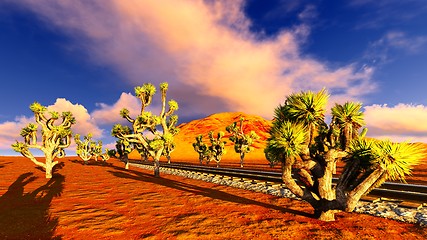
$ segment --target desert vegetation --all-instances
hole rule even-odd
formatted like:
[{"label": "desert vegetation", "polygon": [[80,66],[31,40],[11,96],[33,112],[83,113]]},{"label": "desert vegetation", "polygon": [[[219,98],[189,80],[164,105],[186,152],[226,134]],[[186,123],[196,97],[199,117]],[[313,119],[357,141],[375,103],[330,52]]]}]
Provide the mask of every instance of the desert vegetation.
[{"label": "desert vegetation", "polygon": [[[199,161],[202,166],[204,160],[208,161],[208,146],[207,144],[203,142],[203,136],[204,135],[200,134],[195,138],[196,142],[192,143],[192,145],[194,149],[198,154]],[[208,165],[208,162],[207,163]]]},{"label": "desert vegetation", "polygon": [[100,140],[96,141],[92,140],[92,134],[90,133],[83,137],[83,142],[80,138],[80,135],[75,133],[74,140],[77,146],[76,149],[76,154],[87,164],[90,159],[93,158],[96,162],[98,159],[98,157],[102,157],[101,158],[104,162],[107,161],[112,153],[109,152],[109,149],[105,149],[105,153],[102,153],[102,141]]},{"label": "desert vegetation", "polygon": [[[325,121],[326,106],[329,96],[325,89],[316,93],[308,91],[289,95],[284,103],[275,109],[273,122],[268,122],[269,135],[264,152],[265,156],[271,164],[281,163],[282,169],[282,178],[287,188],[305,201],[297,204],[303,206],[298,210],[299,216],[292,215],[292,220],[310,217],[312,213],[322,221],[333,221],[336,215],[340,218],[351,216],[347,212],[352,212],[361,197],[388,179],[405,181],[405,176],[411,172],[411,168],[426,156],[425,147],[418,144],[398,143],[368,139],[360,103],[337,104],[331,109],[332,119],[328,125]],[[135,94],[143,104],[137,118],[131,118],[128,109],[122,109],[120,115],[131,123],[131,127],[118,124],[114,125],[111,134],[117,138],[115,150],[102,152],[102,142],[93,140],[91,134],[84,136],[82,141],[79,134],[73,135],[77,146],[76,153],[85,163],[92,158],[96,160],[100,157],[105,161],[112,155],[117,155],[125,164],[125,169],[129,169],[129,153],[138,152],[145,161],[151,157],[154,161],[154,177],[143,173],[143,170],[125,170],[116,166],[112,163],[104,164],[104,179],[112,175],[118,178],[117,183],[135,184],[136,191],[131,194],[140,194],[140,181],[151,182],[150,194],[167,182],[167,188],[175,187],[177,191],[181,191],[185,185],[177,181],[191,181],[168,176],[159,180],[160,156],[170,163],[172,154],[178,145],[174,140],[180,130],[176,125],[179,117],[173,114],[178,108],[178,104],[173,100],[169,101],[166,109],[167,83],[161,83],[160,87],[162,104],[160,114],[155,115],[145,109],[151,104],[156,88],[149,83],[135,88]],[[70,145],[71,127],[76,121],[70,112],[61,113],[50,112],[50,118],[45,107],[36,102],[29,106],[36,118],[36,124],[31,123],[20,132],[25,141],[13,143],[12,148],[45,170],[46,178],[52,178],[47,185],[42,185],[41,189],[50,188],[53,182],[64,183],[64,176],[57,174],[52,179],[53,167],[59,163],[53,160],[66,156],[64,150]],[[273,213],[279,217],[286,213],[296,213],[288,207],[297,205],[289,200],[279,200],[259,194],[259,198],[268,199],[269,203],[243,199],[240,194],[252,195],[240,190],[226,190],[236,192],[236,196],[216,191],[210,192],[200,187],[208,183],[198,183],[188,192],[205,197],[217,198],[222,201],[236,201],[236,205],[258,204],[266,213],[279,209],[283,212]],[[200,134],[195,138],[196,142],[187,145],[198,154],[200,163],[214,161],[218,167],[226,152],[225,132],[196,128],[200,131],[208,132],[206,142]],[[236,152],[240,158],[240,166],[243,167],[243,158],[253,150],[252,146],[259,135],[252,131],[248,134],[243,133],[244,118],[234,116],[232,125],[229,120],[226,125],[210,124],[218,130],[225,128]],[[29,148],[35,148],[45,152],[45,163],[39,161],[30,153]],[[332,175],[337,173],[336,169],[339,162],[345,166],[336,185],[332,185]],[[36,179],[27,173],[19,177],[18,184],[29,184]],[[69,164],[76,168],[83,162],[70,159]],[[44,201],[50,202],[61,193],[54,192]],[[41,128],[42,141],[38,144],[37,137],[38,124]],[[8,210],[7,214],[13,215],[11,208],[0,202],[0,207]],[[49,225],[47,231],[52,235],[55,228]],[[143,208],[139,207],[132,216],[140,214]],[[241,216],[226,216],[241,221]],[[47,215],[48,204],[41,209]],[[264,145],[256,146],[261,154]],[[287,202],[286,208],[279,206],[281,202]],[[61,216],[61,221],[66,222],[67,216]],[[60,231],[67,232],[65,223]],[[107,189],[103,195],[110,197]],[[176,193],[177,199],[181,199],[180,193]],[[60,117],[63,122],[55,124]],[[86,166],[86,175],[91,174]],[[75,200],[72,194],[68,201]],[[244,214],[253,214],[249,209]],[[309,204],[312,209],[305,212]],[[31,195],[38,194],[38,188]],[[136,197],[124,192],[130,198]],[[6,226],[0,219],[0,226]],[[156,230],[151,234],[157,234],[161,233]],[[259,131],[265,140],[264,132]],[[119,189],[128,191],[125,186]],[[219,211],[209,217],[222,213]],[[120,191],[116,190],[115,195],[119,195]],[[78,214],[87,214],[83,210]],[[280,223],[275,217],[274,223]],[[7,166],[7,161],[0,168]],[[187,134],[193,139],[195,135]],[[235,157],[234,164],[239,161]],[[177,179],[169,182],[169,178]],[[103,204],[107,201],[102,197]],[[116,206],[113,200],[110,204]],[[116,188],[108,185],[109,189]],[[260,225],[255,221],[253,225]],[[320,225],[315,221],[313,225]],[[264,164],[257,162],[258,166]],[[103,169],[97,169],[98,173]]]},{"label": "desert vegetation", "polygon": [[[29,159],[38,166],[44,169],[46,173],[46,178],[52,178],[52,170],[59,162],[54,160],[57,158],[61,158],[65,156],[65,148],[69,147],[72,135],[71,126],[76,122],[71,112],[63,112],[60,117],[58,112],[53,111],[49,112],[50,117],[46,116],[47,108],[39,103],[35,102],[29,106],[31,110],[34,113],[36,124],[31,123],[22,129],[20,135],[24,138],[24,142],[17,142],[12,145],[13,150],[20,153],[25,157]],[[45,163],[38,161],[30,150],[31,148],[41,150],[45,156]],[[41,142],[38,143],[37,136],[38,125],[42,128],[41,132],[42,138]],[[55,123],[61,117],[62,122],[56,126]]]},{"label": "desert vegetation", "polygon": [[[266,158],[273,162],[282,162],[282,178],[287,187],[296,195],[306,201],[314,208],[316,217],[324,221],[333,221],[335,213],[339,211],[352,212],[360,198],[374,188],[379,186],[388,179],[404,181],[406,175],[410,173],[412,167],[425,157],[423,146],[419,144],[399,143],[393,143],[389,141],[381,141],[365,138],[367,129],[363,129],[364,121],[360,103],[348,102],[342,105],[336,103],[332,110],[332,119],[329,125],[325,122],[325,115],[329,94],[324,89],[316,93],[310,91],[292,94],[287,97],[284,104],[275,108],[273,124],[265,151]],[[337,161],[343,161],[346,165],[336,185],[332,185],[332,176],[336,171]]]},{"label": "desert vegetation", "polygon": [[[159,178],[160,157],[163,155],[169,156],[173,148],[174,135],[178,132],[175,126],[178,120],[178,116],[173,114],[178,108],[178,103],[174,100],[168,101],[168,110],[166,110],[166,95],[168,88],[168,83],[160,83],[161,101],[161,110],[159,115],[153,115],[150,111],[146,111],[146,107],[151,104],[153,96],[156,92],[155,86],[149,83],[147,83],[141,86],[135,87],[135,95],[141,102],[141,110],[138,116],[134,119],[130,117],[129,110],[125,108],[120,111],[120,115],[132,124],[131,128],[117,124],[112,128],[112,135],[120,139],[125,147],[131,147],[139,149],[143,148],[154,160],[154,175]],[[157,127],[161,127],[162,131],[158,131]],[[126,168],[128,168],[128,164],[126,164]],[[150,135],[146,133],[152,133]]]},{"label": "desert vegetation", "polygon": [[207,165],[208,164],[212,161],[216,162],[218,168],[220,165],[220,163],[223,156],[227,152],[225,148],[226,140],[225,142],[222,138],[225,136],[224,132],[220,131],[215,136],[213,131],[209,131],[208,136],[210,144],[211,145],[207,145],[207,144],[203,142],[203,135],[198,135],[196,138],[196,142],[193,143],[193,147],[195,151],[199,154],[199,159],[201,165],[205,159]]},{"label": "desert vegetation", "polygon": [[237,122],[235,122],[230,125],[226,127],[226,131],[230,133],[231,135],[229,138],[230,141],[234,143],[234,151],[240,155],[240,167],[243,167],[244,163],[244,159],[245,155],[253,150],[252,144],[253,144],[255,140],[259,139],[259,136],[254,132],[256,131],[252,131],[248,134],[243,133],[243,124],[244,118],[240,118],[239,122],[239,126],[237,126]]}]

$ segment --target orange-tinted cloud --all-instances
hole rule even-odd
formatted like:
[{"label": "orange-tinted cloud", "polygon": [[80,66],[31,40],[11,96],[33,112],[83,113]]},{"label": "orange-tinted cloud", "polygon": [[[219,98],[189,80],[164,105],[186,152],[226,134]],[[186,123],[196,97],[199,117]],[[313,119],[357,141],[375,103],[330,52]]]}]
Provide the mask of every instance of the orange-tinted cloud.
[{"label": "orange-tinted cloud", "polygon": [[422,105],[399,104],[393,107],[390,107],[386,105],[374,105],[365,107],[365,119],[368,129],[368,136],[380,138],[389,138],[396,141],[402,141],[406,140],[423,142],[427,142],[427,107]]},{"label": "orange-tinted cloud", "polygon": [[9,121],[1,123],[0,124],[0,149],[11,149],[11,144],[13,144],[16,140],[21,141],[22,141],[22,137],[20,135],[21,129],[30,123],[34,122],[34,118],[28,118],[24,116],[20,116],[15,119],[15,121]]},{"label": "orange-tinted cloud", "polygon": [[176,99],[181,104],[180,114],[186,116],[194,114],[209,114],[222,111],[239,111],[271,117],[274,109],[291,92],[310,89],[315,90],[325,87],[341,94],[333,96],[336,100],[353,99],[360,99],[360,92],[366,94],[373,91],[375,86],[370,80],[373,69],[369,68],[358,69],[354,64],[334,67],[301,53],[300,48],[311,31],[308,25],[300,25],[283,31],[274,37],[265,38],[249,31],[250,21],[242,11],[245,1],[162,0],[154,1],[113,0],[109,1],[99,0],[92,1],[76,0],[23,0],[17,3],[39,15],[48,25],[53,25],[74,38],[76,44],[88,51],[94,62],[112,66],[121,73],[125,80],[135,85],[140,85],[145,82],[159,83],[165,81],[170,82],[170,97]]}]

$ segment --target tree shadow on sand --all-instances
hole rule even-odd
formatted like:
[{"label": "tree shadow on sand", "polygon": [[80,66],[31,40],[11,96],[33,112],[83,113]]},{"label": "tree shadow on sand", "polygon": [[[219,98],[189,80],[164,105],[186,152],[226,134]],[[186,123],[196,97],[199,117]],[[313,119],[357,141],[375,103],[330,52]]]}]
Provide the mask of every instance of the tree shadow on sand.
[{"label": "tree shadow on sand", "polygon": [[117,177],[136,180],[137,181],[148,182],[179,190],[189,192],[194,194],[224,201],[232,202],[240,204],[249,205],[255,205],[263,207],[280,211],[284,213],[290,213],[295,215],[306,216],[304,217],[314,218],[313,214],[308,213],[296,210],[286,208],[275,205],[253,200],[239,196],[227,193],[219,190],[207,188],[168,179],[162,178],[157,178],[151,175],[136,171],[132,170],[125,170],[121,168],[115,167],[113,168],[120,171],[113,171],[107,170],[112,174]]},{"label": "tree shadow on sand", "polygon": [[86,162],[82,161],[84,160],[80,160],[72,159],[74,160],[70,160],[70,162],[78,164],[85,166],[111,166],[114,164],[101,160],[96,161],[92,159],[91,159]]},{"label": "tree shadow on sand", "polygon": [[51,216],[49,212],[50,205],[53,198],[61,195],[63,188],[65,177],[59,174],[54,174],[52,178],[44,185],[31,192],[24,192],[24,187],[28,184],[34,181],[37,177],[33,176],[33,173],[29,172],[19,176],[15,182],[9,186],[8,191],[0,197],[0,239],[61,239],[61,236],[53,237],[53,235],[58,223],[58,218]]},{"label": "tree shadow on sand", "polygon": [[3,168],[7,165],[11,164],[13,162],[3,162],[1,163],[0,164],[0,168]]}]

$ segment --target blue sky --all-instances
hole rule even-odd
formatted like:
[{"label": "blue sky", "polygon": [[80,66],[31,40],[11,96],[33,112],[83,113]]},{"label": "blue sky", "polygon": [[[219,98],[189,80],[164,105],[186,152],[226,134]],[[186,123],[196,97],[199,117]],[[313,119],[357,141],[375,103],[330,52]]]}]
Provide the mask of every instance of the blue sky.
[{"label": "blue sky", "polygon": [[[71,110],[77,116],[78,124],[73,128],[74,132],[85,135],[89,132],[109,146],[114,142],[109,130],[114,123],[124,123],[117,112],[124,106],[136,114],[139,102],[132,96],[134,87],[149,82],[156,84],[166,81],[170,83],[168,98],[177,100],[180,105],[180,123],[185,122],[219,112],[239,111],[271,118],[274,108],[292,92],[304,90],[317,90],[326,87],[331,94],[331,102],[359,101],[363,103],[369,135],[373,137],[427,142],[427,98],[425,92],[427,88],[427,5],[424,0],[376,0],[329,1],[239,0],[234,1],[194,0],[175,1],[87,0],[64,1],[46,0],[1,0],[0,5],[0,79],[2,86],[0,117],[0,155],[16,154],[9,149],[11,143],[22,138],[18,135],[21,128],[31,121],[32,113],[28,107],[34,100],[59,111]],[[158,112],[159,96],[155,96],[152,112]]]}]

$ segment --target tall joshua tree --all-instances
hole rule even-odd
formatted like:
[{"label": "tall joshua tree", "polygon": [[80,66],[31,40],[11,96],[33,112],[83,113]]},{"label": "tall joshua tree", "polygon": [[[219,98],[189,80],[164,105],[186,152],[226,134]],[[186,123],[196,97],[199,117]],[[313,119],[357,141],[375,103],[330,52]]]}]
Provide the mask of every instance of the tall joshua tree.
[{"label": "tall joshua tree", "polygon": [[[35,102],[29,106],[34,115],[37,124],[31,123],[26,127],[21,130],[21,136],[24,137],[24,142],[17,142],[12,145],[13,150],[22,154],[23,156],[28,158],[38,166],[43,168],[46,172],[46,178],[52,178],[52,170],[57,163],[59,162],[54,159],[64,157],[65,153],[64,149],[70,145],[72,133],[71,126],[76,122],[71,112],[63,112],[60,116],[58,112],[50,112],[50,117],[46,116],[47,108],[39,103]],[[30,151],[30,148],[41,150],[45,155],[45,162],[39,162]],[[39,124],[42,128],[42,141],[38,144],[37,137],[37,129]],[[62,120],[60,124],[55,125],[55,123],[60,117]]]},{"label": "tall joshua tree", "polygon": [[[282,178],[287,187],[296,195],[309,203],[315,210],[315,214],[320,220],[333,221],[335,212],[342,211],[352,212],[361,197],[390,178],[404,180],[405,174],[409,174],[412,166],[425,156],[422,145],[365,139],[366,128],[359,133],[364,124],[363,115],[360,103],[348,102],[342,105],[336,104],[332,109],[332,122],[327,126],[324,116],[326,104],[329,96],[324,89],[316,93],[308,91],[289,95],[284,104],[275,109],[275,116],[265,152],[267,158],[271,161],[280,161],[282,165]],[[336,185],[332,186],[332,175],[336,172],[336,161],[343,161],[345,166]],[[296,184],[299,179],[300,185]]]},{"label": "tall joshua tree", "polygon": [[251,147],[255,140],[259,139],[259,136],[253,131],[252,131],[248,134],[244,134],[243,129],[243,123],[244,119],[242,116],[239,121],[240,121],[240,124],[238,128],[237,123],[238,122],[235,122],[230,125],[226,127],[226,131],[232,134],[231,135],[228,139],[234,143],[234,148],[235,152],[240,154],[240,166],[243,167],[244,159],[245,155],[253,150],[253,147]]},{"label": "tall joshua tree", "polygon": [[[149,83],[140,86],[135,88],[135,94],[140,100],[142,104],[140,114],[133,120],[129,115],[129,110],[123,108],[120,112],[121,116],[128,120],[132,125],[131,133],[128,134],[122,131],[123,127],[119,124],[116,124],[113,128],[112,135],[131,144],[135,144],[144,148],[154,160],[154,176],[159,177],[160,158],[164,153],[165,147],[173,145],[174,135],[175,131],[171,131],[177,122],[178,118],[172,115],[178,108],[178,103],[174,100],[168,101],[168,109],[166,109],[166,95],[168,88],[168,83],[161,83],[160,86],[162,109],[159,115],[154,115],[150,112],[145,110],[146,107],[151,104],[153,95],[155,94],[156,90],[155,86]],[[150,132],[155,137],[151,138],[143,132]],[[158,125],[162,128],[162,132],[157,129]]]}]

